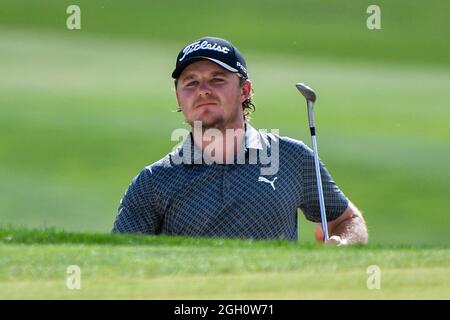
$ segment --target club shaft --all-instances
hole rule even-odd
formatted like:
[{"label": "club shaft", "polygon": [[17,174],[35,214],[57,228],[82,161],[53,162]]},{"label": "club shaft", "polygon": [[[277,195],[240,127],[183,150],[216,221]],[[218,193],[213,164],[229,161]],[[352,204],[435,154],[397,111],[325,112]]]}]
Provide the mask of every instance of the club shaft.
[{"label": "club shaft", "polygon": [[312,140],[314,157],[317,186],[319,197],[319,201],[321,216],[321,221],[323,233],[323,237],[324,241],[328,241],[329,239],[326,214],[324,200],[322,184],[320,169],[316,136],[314,119],[313,106],[314,103],[311,101],[307,101],[308,111],[308,117],[310,129]]},{"label": "club shaft", "polygon": [[321,176],[319,162],[318,151],[316,137],[315,135],[312,135],[312,140],[314,156],[315,168],[317,184],[317,187],[319,196],[319,200],[321,216],[321,220],[324,239],[324,241],[328,241],[329,239],[326,214],[324,200],[324,199]]}]

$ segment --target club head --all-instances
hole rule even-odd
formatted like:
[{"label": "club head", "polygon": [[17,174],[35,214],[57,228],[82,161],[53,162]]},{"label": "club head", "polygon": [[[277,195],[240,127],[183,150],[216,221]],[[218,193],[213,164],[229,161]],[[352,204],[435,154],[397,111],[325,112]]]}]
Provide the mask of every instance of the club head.
[{"label": "club head", "polygon": [[303,83],[298,83],[297,82],[296,87],[301,93],[305,98],[308,101],[315,102],[316,100],[316,95],[312,88],[309,87]]}]

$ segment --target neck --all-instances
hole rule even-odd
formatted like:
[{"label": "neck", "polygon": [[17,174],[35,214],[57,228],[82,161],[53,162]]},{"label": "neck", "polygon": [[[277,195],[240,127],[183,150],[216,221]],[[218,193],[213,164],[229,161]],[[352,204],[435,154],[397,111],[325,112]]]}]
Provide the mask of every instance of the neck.
[{"label": "neck", "polygon": [[226,127],[227,128],[204,128],[194,125],[192,132],[194,142],[202,151],[204,156],[213,160],[218,163],[233,163],[236,156],[242,147],[244,147],[245,139],[245,122],[242,120]]}]

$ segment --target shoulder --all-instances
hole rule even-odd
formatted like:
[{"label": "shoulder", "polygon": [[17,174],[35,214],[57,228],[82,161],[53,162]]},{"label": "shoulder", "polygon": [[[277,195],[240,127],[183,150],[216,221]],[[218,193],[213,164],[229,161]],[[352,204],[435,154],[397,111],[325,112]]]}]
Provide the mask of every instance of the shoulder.
[{"label": "shoulder", "polygon": [[137,185],[148,186],[153,183],[161,179],[165,174],[165,173],[173,167],[170,160],[169,154],[157,161],[144,167],[133,179],[133,184]]},{"label": "shoulder", "polygon": [[308,157],[313,154],[312,149],[309,148],[302,140],[298,140],[287,136],[282,136],[276,131],[268,132],[260,131],[261,136],[265,141],[271,145],[274,143],[279,144],[280,152],[284,152],[297,155],[295,156],[303,156]]},{"label": "shoulder", "polygon": [[163,175],[169,171],[173,171],[175,167],[172,160],[171,159],[172,153],[170,153],[165,156],[157,161],[144,167],[142,171],[141,172],[142,175],[148,177],[146,178],[153,179],[158,178]]},{"label": "shoulder", "polygon": [[299,140],[286,136],[280,135],[279,130],[275,129],[269,130],[264,129],[260,129],[256,130],[250,126],[249,127],[252,131],[250,135],[253,142],[251,145],[259,145],[259,148],[266,149],[266,148],[271,149],[271,153],[272,151],[279,152],[280,156],[285,157],[295,157],[297,163],[299,158],[300,159],[304,158],[308,159],[313,157],[313,152],[303,141]]},{"label": "shoulder", "polygon": [[282,145],[289,150],[290,150],[301,153],[305,155],[311,154],[313,152],[312,151],[303,141],[295,139],[290,137],[285,136],[281,136],[283,137],[280,137],[280,145]]}]

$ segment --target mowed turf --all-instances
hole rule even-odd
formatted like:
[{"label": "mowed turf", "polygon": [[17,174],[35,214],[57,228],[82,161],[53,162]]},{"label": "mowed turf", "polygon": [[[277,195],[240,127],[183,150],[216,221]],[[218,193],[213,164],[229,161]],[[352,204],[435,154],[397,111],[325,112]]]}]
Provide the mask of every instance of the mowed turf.
[{"label": "mowed turf", "polygon": [[[450,5],[441,1],[380,1],[382,30],[367,30],[366,25],[368,2],[356,0],[343,3],[288,0],[275,2],[258,0],[192,2],[180,1],[135,1],[124,3],[96,0],[70,2],[50,1],[10,1],[0,5],[0,299],[29,298],[152,298],[156,299],[319,298],[393,298],[450,299],[449,198],[450,159],[449,96],[450,79],[447,13]],[[310,144],[305,104],[293,84],[304,81],[317,91],[316,117],[320,155],[340,187],[364,213],[369,227],[370,246],[338,248],[313,244],[313,224],[306,222],[299,211],[299,243],[109,235],[119,201],[132,178],[145,166],[165,156],[177,142],[169,139],[174,128],[186,127],[181,114],[174,112],[177,106],[170,76],[178,49],[188,41],[207,34],[221,36],[233,41],[246,57],[255,92],[257,110],[251,122],[258,128],[274,129]],[[66,30],[67,5],[80,4],[83,30]],[[67,266],[78,265],[81,269],[81,291],[66,288]],[[373,264],[381,269],[381,289],[369,291],[367,268]],[[27,229],[52,226],[72,232]]]},{"label": "mowed turf", "polygon": [[[5,28],[0,33],[0,177],[0,223],[36,227],[53,226],[67,230],[108,232],[112,226],[120,199],[131,180],[142,168],[166,155],[179,142],[170,140],[172,130],[186,126],[181,114],[174,112],[177,106],[170,74],[179,45],[154,42],[105,39],[80,33],[61,33]],[[287,135],[309,143],[305,102],[294,87],[295,82],[304,81],[317,90],[316,116],[320,156],[345,194],[364,212],[369,228],[371,242],[389,244],[450,244],[448,220],[450,161],[449,97],[450,77],[448,70],[422,66],[414,67],[397,67],[393,65],[353,63],[303,56],[293,57],[255,51],[245,51],[254,88],[257,110],[252,119],[254,127],[279,130],[281,135]],[[300,213],[299,237],[301,241],[312,241],[312,224],[305,222]]]},{"label": "mowed turf", "polygon": [[[0,235],[0,299],[7,299],[81,299],[123,299],[138,298],[161,299],[296,299],[326,298],[331,299],[450,299],[450,248],[442,246],[399,246],[333,247],[310,244],[301,244],[282,241],[255,241],[167,237],[70,233],[52,230],[31,230],[12,228],[2,228]],[[67,288],[68,268],[71,264],[79,266],[81,271],[81,290],[71,290]],[[376,265],[380,270],[379,290],[367,285],[375,283],[369,278],[368,267]]]}]

